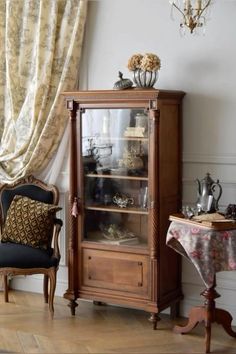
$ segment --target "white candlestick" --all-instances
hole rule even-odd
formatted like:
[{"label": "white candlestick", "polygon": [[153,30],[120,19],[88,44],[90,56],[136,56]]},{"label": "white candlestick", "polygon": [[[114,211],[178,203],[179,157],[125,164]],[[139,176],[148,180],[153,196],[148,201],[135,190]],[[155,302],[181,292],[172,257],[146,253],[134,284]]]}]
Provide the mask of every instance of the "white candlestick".
[{"label": "white candlestick", "polygon": [[191,5],[191,1],[189,0],[185,0],[184,3],[184,9],[189,10],[189,9]]},{"label": "white candlestick", "polygon": [[201,0],[197,0],[196,6],[196,10],[201,10],[202,5],[202,1]]}]

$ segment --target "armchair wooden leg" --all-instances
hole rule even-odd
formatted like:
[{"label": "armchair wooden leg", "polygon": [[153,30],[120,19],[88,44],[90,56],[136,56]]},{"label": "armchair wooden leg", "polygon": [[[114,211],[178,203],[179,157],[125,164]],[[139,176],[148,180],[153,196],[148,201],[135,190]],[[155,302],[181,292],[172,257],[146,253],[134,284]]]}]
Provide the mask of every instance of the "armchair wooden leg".
[{"label": "armchair wooden leg", "polygon": [[49,301],[49,308],[51,315],[52,318],[54,314],[54,297],[56,285],[56,277],[57,269],[53,268],[51,268],[49,274],[50,284]]},{"label": "armchair wooden leg", "polygon": [[4,280],[4,298],[5,302],[9,302],[8,293],[8,280],[7,275],[5,275],[3,276]]},{"label": "armchair wooden leg", "polygon": [[44,295],[44,299],[45,303],[48,303],[48,283],[49,279],[48,275],[45,274],[44,276],[43,291]]}]

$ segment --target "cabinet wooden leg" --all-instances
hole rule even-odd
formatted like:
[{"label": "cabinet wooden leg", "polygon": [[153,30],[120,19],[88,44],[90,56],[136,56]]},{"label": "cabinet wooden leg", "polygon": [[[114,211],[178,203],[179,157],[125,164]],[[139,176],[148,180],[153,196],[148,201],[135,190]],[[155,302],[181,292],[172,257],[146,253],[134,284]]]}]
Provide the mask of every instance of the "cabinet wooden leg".
[{"label": "cabinet wooden leg", "polygon": [[105,306],[106,304],[106,303],[99,301],[93,301],[93,304],[99,306]]},{"label": "cabinet wooden leg", "polygon": [[71,315],[74,316],[75,314],[75,309],[78,305],[75,300],[70,300],[69,304],[67,305],[70,307],[71,311]]},{"label": "cabinet wooden leg", "polygon": [[158,315],[156,314],[158,313],[151,313],[151,315],[149,319],[150,323],[151,321],[153,325],[153,330],[156,330],[157,328],[157,322],[161,320],[160,319]]}]

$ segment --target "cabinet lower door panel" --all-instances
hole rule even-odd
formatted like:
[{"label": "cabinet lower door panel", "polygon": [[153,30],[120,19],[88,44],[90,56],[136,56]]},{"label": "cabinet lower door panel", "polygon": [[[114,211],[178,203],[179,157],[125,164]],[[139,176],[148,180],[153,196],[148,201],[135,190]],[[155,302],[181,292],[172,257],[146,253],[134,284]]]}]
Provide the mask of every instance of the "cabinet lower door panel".
[{"label": "cabinet lower door panel", "polygon": [[148,256],[129,254],[87,249],[83,249],[83,276],[82,285],[106,289],[132,293],[147,296],[148,290]]}]

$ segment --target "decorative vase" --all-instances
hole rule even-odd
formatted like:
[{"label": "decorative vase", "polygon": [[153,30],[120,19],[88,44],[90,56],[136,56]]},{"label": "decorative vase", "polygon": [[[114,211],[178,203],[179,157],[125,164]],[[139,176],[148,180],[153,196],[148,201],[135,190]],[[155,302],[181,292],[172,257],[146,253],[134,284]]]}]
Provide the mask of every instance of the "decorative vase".
[{"label": "decorative vase", "polygon": [[144,71],[140,69],[137,69],[133,71],[133,80],[137,87],[150,88],[152,88],[156,82],[158,78],[158,71]]}]

